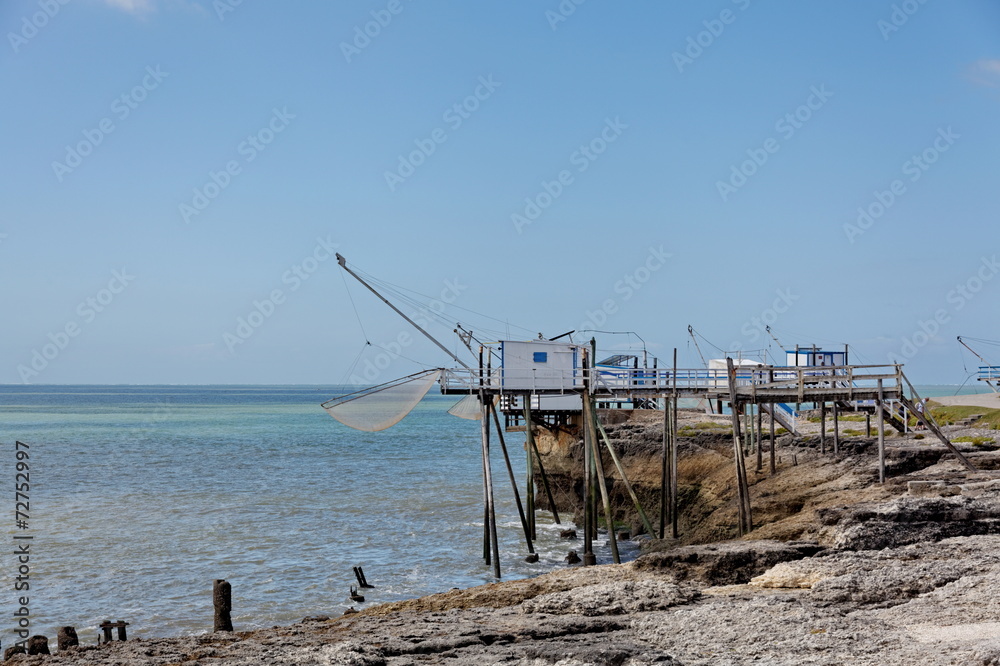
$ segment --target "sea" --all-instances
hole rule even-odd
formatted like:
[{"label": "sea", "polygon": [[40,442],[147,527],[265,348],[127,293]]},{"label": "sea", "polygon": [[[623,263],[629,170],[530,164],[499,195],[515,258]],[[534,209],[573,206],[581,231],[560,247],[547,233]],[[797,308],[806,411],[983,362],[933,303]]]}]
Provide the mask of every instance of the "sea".
[{"label": "sea", "polygon": [[[319,404],[347,390],[337,386],[58,386],[0,385],[0,478],[7,488],[2,509],[5,546],[0,563],[0,648],[31,634],[54,636],[60,626],[75,626],[83,644],[96,642],[101,621],[127,621],[129,637],[165,637],[211,632],[213,620],[212,589],[216,578],[230,581],[235,629],[244,630],[288,624],[312,615],[339,615],[348,609],[495,582],[483,558],[483,503],[480,425],[446,413],[457,399],[432,392],[399,424],[375,434],[353,430],[332,419]],[[562,529],[548,512],[538,512],[538,562],[530,564],[507,472],[494,434],[492,460],[503,580],[526,578],[564,567],[567,550],[583,545],[558,538]],[[507,438],[514,474],[523,492],[525,461],[523,434],[509,433]],[[374,588],[360,590],[364,603],[349,598],[358,565]],[[959,386],[918,386],[924,396],[952,395]],[[595,541],[599,564],[612,560],[604,538]],[[626,543],[623,558],[635,558],[639,548]]]},{"label": "sea", "polygon": [[[59,626],[75,626],[82,644],[96,643],[101,621],[127,621],[129,637],[167,637],[211,632],[213,623],[212,582],[223,578],[231,583],[234,629],[245,630],[288,624],[315,615],[337,616],[348,610],[496,581],[483,558],[483,483],[480,422],[458,419],[446,413],[458,398],[431,393],[400,423],[379,433],[358,432],[338,423],[319,404],[346,391],[337,386],[60,386],[0,385],[0,480],[8,488],[2,509],[6,556],[0,559],[0,648],[29,635],[44,634],[53,642]],[[537,515],[539,561],[530,565],[509,479],[494,433],[492,455],[502,580],[530,577],[564,566],[568,550],[583,545],[558,538],[562,529],[546,511]],[[524,493],[524,434],[506,434],[515,477]],[[349,598],[358,565],[374,588],[360,590],[364,603]],[[605,539],[596,541],[598,562],[612,561]],[[623,558],[635,557],[637,547],[623,549]]]}]

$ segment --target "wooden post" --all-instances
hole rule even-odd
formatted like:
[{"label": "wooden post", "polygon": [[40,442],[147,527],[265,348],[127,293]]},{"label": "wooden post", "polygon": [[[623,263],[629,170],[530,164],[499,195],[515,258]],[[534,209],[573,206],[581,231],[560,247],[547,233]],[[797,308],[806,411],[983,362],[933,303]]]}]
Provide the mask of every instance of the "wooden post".
[{"label": "wooden post", "polygon": [[820,433],[821,453],[826,454],[826,402],[824,401],[820,403]]},{"label": "wooden post", "polygon": [[882,379],[878,379],[877,419],[878,441],[879,477],[880,484],[885,484],[885,454],[884,431],[884,405],[883,401],[884,397]]},{"label": "wooden post", "polygon": [[[213,601],[215,613],[213,632],[225,631],[229,632],[233,631],[233,627],[231,619],[232,604],[231,595],[231,584],[223,579],[218,579],[214,581],[213,590]],[[105,628],[105,642],[110,641],[110,626]]]},{"label": "wooden post", "polygon": [[481,435],[487,492],[487,508],[489,531],[489,537],[491,545],[491,557],[494,576],[501,579],[496,523],[496,518],[491,470],[489,439],[489,405],[482,390],[480,396],[482,407]]},{"label": "wooden post", "polygon": [[[490,514],[489,509],[490,501],[488,475],[487,458],[484,450],[482,458],[483,476],[483,559],[487,565],[492,565],[491,544],[489,522],[489,518]],[[479,399],[481,409],[485,409],[485,392],[484,380],[485,376],[484,361],[484,348],[481,344],[479,351]]]},{"label": "wooden post", "polygon": [[678,507],[678,449],[679,445],[678,434],[678,397],[677,374],[677,348],[673,348],[673,355],[672,419],[671,433],[670,470],[670,500],[671,534],[673,538],[678,538],[678,522],[679,518]]},{"label": "wooden post", "polygon": [[666,526],[668,519],[669,506],[668,503],[670,480],[668,463],[670,455],[669,434],[671,417],[670,404],[670,398],[664,397],[664,411],[662,441],[661,477],[660,498],[660,526],[659,534],[661,539],[666,538]]},{"label": "wooden post", "polygon": [[758,473],[762,471],[763,467],[762,446],[763,442],[762,431],[762,410],[760,409],[760,405],[756,405],[756,470]]},{"label": "wooden post", "polygon": [[112,641],[112,624],[109,620],[106,620],[99,626],[102,631],[105,644]]},{"label": "wooden post", "polygon": [[582,395],[583,416],[584,454],[584,543],[583,565],[587,566],[597,563],[593,550],[592,517],[593,512],[592,491],[592,473],[593,461],[592,454],[593,444],[591,432],[592,416],[589,389],[585,389]]},{"label": "wooden post", "polygon": [[[591,439],[594,444],[593,448],[594,452],[595,469],[602,498],[607,529],[613,557],[613,562],[619,564],[620,560],[610,499],[607,489],[603,465],[602,455],[597,444],[597,432],[598,418],[596,412],[591,407],[590,411],[592,420],[588,425],[591,430]],[[585,399],[589,400],[591,396],[587,393]]]},{"label": "wooden post", "polygon": [[[514,473],[509,456],[496,408],[491,401],[488,405],[488,408],[493,417],[493,421],[496,428],[510,482],[511,484],[519,516],[525,536],[527,549],[530,554],[535,552],[532,541],[534,537],[532,533],[533,521],[529,522],[526,516],[523,508]],[[533,513],[533,501],[530,506]],[[530,464],[530,449],[529,451],[529,466]]]},{"label": "wooden post", "polygon": [[833,447],[834,455],[839,455],[839,410],[837,401],[833,401]]},{"label": "wooden post", "polygon": [[549,504],[555,524],[561,524],[557,507],[547,477],[542,459],[535,440],[532,428],[532,422],[530,406],[526,401],[525,408],[525,412],[526,434],[527,444],[533,453],[533,460],[537,465],[542,482]]},{"label": "wooden post", "polygon": [[871,415],[867,412],[865,413],[866,431],[866,437],[871,437]]},{"label": "wooden post", "polygon": [[127,636],[126,627],[130,624],[122,620],[118,620],[116,624],[117,632],[119,641],[127,641]]},{"label": "wooden post", "polygon": [[774,415],[777,408],[776,403],[770,403],[771,411],[770,409],[769,448],[769,473],[773,476],[776,472],[776,444],[775,421]]},{"label": "wooden post", "polygon": [[636,508],[645,528],[651,537],[656,535],[631,484],[628,479],[623,466],[605,430],[598,420],[597,427],[599,433],[622,479],[622,481]]},{"label": "wooden post", "polygon": [[60,652],[66,650],[71,647],[79,646],[79,640],[75,628],[72,626],[64,626],[59,629],[57,635],[57,646]]},{"label": "wooden post", "polygon": [[27,642],[27,655],[50,655],[50,651],[48,645],[48,640],[46,636],[42,635],[33,635]]},{"label": "wooden post", "polygon": [[[533,447],[526,445],[526,496],[528,528],[528,534],[531,539],[537,539],[537,534],[535,522],[536,518],[535,503],[534,470],[534,456]],[[525,416],[530,414],[530,394],[523,395]],[[533,437],[530,433],[530,424],[526,420],[526,425],[527,437]]]},{"label": "wooden post", "polygon": [[734,439],[734,459],[736,470],[739,525],[739,533],[741,537],[752,529],[752,517],[750,511],[749,493],[744,460],[742,439],[740,429],[740,408],[737,395],[735,371],[732,359],[727,356],[727,362],[729,393]]}]

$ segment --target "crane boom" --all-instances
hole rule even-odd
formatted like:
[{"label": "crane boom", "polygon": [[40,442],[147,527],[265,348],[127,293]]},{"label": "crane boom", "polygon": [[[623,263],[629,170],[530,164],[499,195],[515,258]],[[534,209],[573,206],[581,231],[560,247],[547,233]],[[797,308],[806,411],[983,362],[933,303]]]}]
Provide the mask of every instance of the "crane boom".
[{"label": "crane boom", "polygon": [[346,265],[346,259],[338,253],[336,253],[337,262],[343,269],[367,288],[394,311],[426,337],[430,340],[464,368],[472,369],[439,341],[400,310]]}]

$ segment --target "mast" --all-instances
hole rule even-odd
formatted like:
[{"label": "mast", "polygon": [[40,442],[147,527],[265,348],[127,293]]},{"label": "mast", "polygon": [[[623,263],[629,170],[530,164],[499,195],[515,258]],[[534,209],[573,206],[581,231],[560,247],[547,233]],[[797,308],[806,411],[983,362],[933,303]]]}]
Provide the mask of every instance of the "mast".
[{"label": "mast", "polygon": [[395,306],[358,275],[347,267],[345,258],[340,254],[336,252],[336,257],[339,265],[373,293],[394,311],[435,344],[449,356],[463,367],[472,370],[469,366],[448,349],[439,341]]}]

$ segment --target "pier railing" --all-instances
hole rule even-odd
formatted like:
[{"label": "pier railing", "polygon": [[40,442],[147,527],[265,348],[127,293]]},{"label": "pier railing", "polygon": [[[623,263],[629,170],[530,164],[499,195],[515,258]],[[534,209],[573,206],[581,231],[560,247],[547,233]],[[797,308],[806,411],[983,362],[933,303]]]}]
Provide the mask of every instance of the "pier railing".
[{"label": "pier railing", "polygon": [[[727,369],[683,369],[655,368],[613,368],[605,366],[589,369],[492,369],[486,372],[475,369],[445,369],[439,382],[444,393],[474,393],[481,388],[491,393],[544,394],[579,393],[589,386],[595,395],[631,395],[640,394],[659,395],[674,392],[684,395],[713,394],[721,397],[729,395],[729,377]],[[823,395],[836,400],[870,399],[877,393],[880,380],[884,394],[891,398],[903,391],[902,365],[848,365],[844,366],[807,366],[797,367],[769,366],[739,367],[734,369],[737,399],[812,402],[811,398]]]}]

